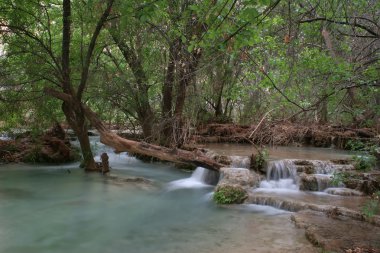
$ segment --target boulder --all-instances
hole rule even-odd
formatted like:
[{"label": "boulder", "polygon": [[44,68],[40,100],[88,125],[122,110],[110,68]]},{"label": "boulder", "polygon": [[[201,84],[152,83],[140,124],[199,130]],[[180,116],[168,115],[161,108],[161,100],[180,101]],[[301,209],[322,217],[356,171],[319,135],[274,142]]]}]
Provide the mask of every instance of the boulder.
[{"label": "boulder", "polygon": [[347,188],[354,189],[365,193],[366,194],[370,195],[378,191],[380,191],[380,173],[375,171],[376,172],[356,174],[350,177],[345,180],[344,183]]},{"label": "boulder", "polygon": [[260,175],[247,169],[243,168],[230,168],[224,167],[220,169],[221,175],[221,179],[218,185],[220,184],[233,185],[237,185],[245,189],[249,189],[253,187],[257,187],[259,185],[260,181]]},{"label": "boulder", "polygon": [[300,190],[307,191],[322,191],[332,186],[332,180],[330,176],[328,175],[314,174],[310,174],[302,173],[298,176],[300,177],[299,183],[300,187]]},{"label": "boulder", "polygon": [[215,189],[214,196],[213,198],[216,203],[221,204],[240,204],[244,202],[248,197],[248,193],[252,187],[258,187],[260,180],[260,175],[247,169],[243,168],[230,168],[224,167],[220,169],[221,175],[221,179],[217,185]]},{"label": "boulder", "polygon": [[213,197],[214,201],[218,204],[240,204],[244,202],[248,197],[248,195],[247,190],[242,187],[238,185],[218,184],[218,185],[215,190]]}]

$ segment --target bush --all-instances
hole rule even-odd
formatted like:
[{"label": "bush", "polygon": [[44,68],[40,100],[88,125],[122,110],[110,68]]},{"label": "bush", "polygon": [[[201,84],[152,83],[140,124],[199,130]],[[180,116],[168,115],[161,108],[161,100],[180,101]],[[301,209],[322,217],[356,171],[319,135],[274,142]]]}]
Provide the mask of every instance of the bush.
[{"label": "bush", "polygon": [[218,204],[240,204],[244,202],[244,201],[248,196],[245,190],[238,186],[225,185],[223,186],[218,186],[213,196],[214,201]]},{"label": "bush", "polygon": [[372,195],[370,200],[366,203],[362,210],[364,216],[368,219],[370,219],[379,212],[380,204],[380,191],[377,191]]},{"label": "bush", "polygon": [[345,172],[333,172],[332,178],[331,182],[332,186],[337,187],[342,186],[346,180],[350,177],[349,173]]},{"label": "bush", "polygon": [[355,169],[366,172],[367,171],[369,171],[375,167],[376,163],[376,159],[375,157],[371,155],[366,155],[368,156],[355,156],[353,157]]},{"label": "bush", "polygon": [[362,141],[358,140],[348,140],[346,144],[345,145],[345,149],[353,151],[362,151],[366,150],[366,143],[365,145]]},{"label": "bush", "polygon": [[251,158],[250,169],[257,171],[259,171],[263,169],[269,156],[269,153],[267,149],[262,149],[264,150],[259,150],[258,154],[252,154]]}]

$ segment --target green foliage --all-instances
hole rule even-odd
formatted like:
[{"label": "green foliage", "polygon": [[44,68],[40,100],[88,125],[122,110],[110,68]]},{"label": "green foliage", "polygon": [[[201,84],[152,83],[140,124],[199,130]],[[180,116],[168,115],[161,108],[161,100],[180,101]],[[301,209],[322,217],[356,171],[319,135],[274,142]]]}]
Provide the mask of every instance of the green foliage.
[{"label": "green foliage", "polygon": [[345,146],[345,149],[355,151],[362,151],[366,150],[366,144],[359,140],[355,140],[349,139],[351,140],[348,140]]},{"label": "green foliage", "polygon": [[372,195],[370,200],[366,203],[362,210],[363,215],[368,219],[370,219],[375,215],[377,215],[380,209],[380,191],[377,191]]},{"label": "green foliage", "polygon": [[256,155],[252,155],[251,163],[250,168],[256,171],[260,170],[264,167],[267,160],[269,156],[269,153],[267,149],[265,148],[260,150],[259,151]]},{"label": "green foliage", "polygon": [[41,152],[41,145],[35,145],[34,147],[29,150],[28,150],[27,154],[22,158],[23,162],[29,163],[33,163],[44,162],[41,158],[40,154]]},{"label": "green foliage", "polygon": [[358,156],[353,156],[354,164],[356,170],[362,171],[364,172],[369,171],[375,167],[376,163],[376,159],[374,156],[370,155],[356,155]]},{"label": "green foliage", "polygon": [[246,192],[241,187],[226,185],[218,187],[217,188],[215,192],[214,191],[213,200],[218,204],[238,204],[243,203],[244,200],[248,197]]},{"label": "green foliage", "polygon": [[[157,121],[161,119],[162,92],[166,78],[170,48],[174,45],[180,47],[175,57],[192,56],[184,59],[176,58],[176,66],[182,66],[198,52],[201,56],[193,70],[195,83],[187,84],[185,114],[194,123],[196,112],[202,112],[201,123],[216,118],[250,124],[270,109],[274,109],[270,116],[276,119],[286,119],[294,115],[303,121],[315,122],[321,118],[321,107],[325,103],[329,122],[341,124],[358,124],[362,126],[372,126],[376,123],[375,116],[362,117],[362,115],[380,115],[380,106],[377,96],[379,88],[374,86],[380,78],[380,62],[374,60],[379,49],[377,45],[372,43],[365,30],[340,24],[342,22],[364,22],[360,17],[377,22],[373,15],[379,4],[372,1],[357,1],[349,5],[341,1],[312,1],[307,5],[300,6],[298,1],[279,2],[275,9],[268,8],[274,1],[265,0],[223,1],[206,0],[202,1],[155,1],[149,2],[133,0],[129,1],[116,1],[112,11],[113,18],[103,28],[96,44],[90,66],[89,85],[83,100],[103,118],[110,123],[137,122],[143,108],[150,106]],[[0,4],[0,21],[2,25],[0,42],[0,109],[1,128],[6,129],[24,127],[42,129],[51,122],[64,120],[60,101],[45,96],[42,90],[46,87],[59,88],[61,83],[62,6],[55,1],[3,0]],[[98,1],[72,1],[72,35],[70,59],[71,80],[74,90],[78,85],[86,49],[104,5]],[[135,60],[141,63],[143,69],[138,71],[130,66],[110,35],[112,28],[134,54]],[[311,10],[317,16],[330,18],[339,22],[318,21],[294,24],[294,17],[304,17]],[[172,102],[174,107],[180,88],[178,84],[181,77],[176,75],[172,84]],[[329,30],[334,53],[327,46],[321,33],[322,26]],[[366,149],[365,144],[349,142],[347,148],[353,150]],[[144,71],[145,78],[141,81],[134,75]],[[302,114],[296,114],[300,109],[289,100],[306,109]],[[350,86],[356,87],[351,98],[348,94]],[[219,102],[222,116],[214,111]],[[353,30],[361,37],[349,36]],[[9,29],[3,25],[9,25],[14,28]],[[353,21],[349,17],[359,17]]]},{"label": "green foliage", "polygon": [[331,184],[336,187],[341,186],[351,177],[349,173],[347,172],[335,172],[334,170],[332,177]]}]

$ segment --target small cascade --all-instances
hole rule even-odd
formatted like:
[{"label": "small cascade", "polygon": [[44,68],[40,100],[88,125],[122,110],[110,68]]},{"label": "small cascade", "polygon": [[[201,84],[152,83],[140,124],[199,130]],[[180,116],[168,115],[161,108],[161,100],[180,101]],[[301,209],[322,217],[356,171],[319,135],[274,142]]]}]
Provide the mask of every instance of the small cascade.
[{"label": "small cascade", "polygon": [[250,157],[244,156],[229,156],[229,157],[231,161],[231,167],[236,168],[249,168],[250,164]]},{"label": "small cascade", "polygon": [[331,181],[331,175],[329,174],[315,174],[316,182],[317,180],[318,191],[323,191],[328,188],[332,186]]},{"label": "small cascade", "polygon": [[[215,180],[216,176],[217,173],[213,171],[201,167],[197,167],[195,171],[192,173],[191,177],[183,179],[173,181],[168,183],[167,188],[169,190],[175,190],[185,188],[193,188],[210,187],[212,182],[211,181]],[[217,175],[218,179],[220,175]]]},{"label": "small cascade", "polygon": [[[333,186],[332,181],[332,176],[334,172],[345,171],[354,169],[352,165],[347,161],[338,160],[334,161],[308,160],[286,159],[283,160],[273,161],[268,164],[266,172],[267,172],[267,176],[266,180],[260,183],[260,190],[271,189],[273,190],[278,189],[310,191],[314,191],[321,192]],[[345,185],[341,185],[338,187],[342,187]]]},{"label": "small cascade", "polygon": [[6,134],[4,133],[0,133],[0,140],[4,141],[8,141],[13,139],[12,138]]},{"label": "small cascade", "polygon": [[191,178],[192,178],[199,181],[209,185],[216,185],[218,182],[219,178],[219,174],[218,172],[207,169],[200,167],[199,167],[192,173]]},{"label": "small cascade", "polygon": [[260,189],[279,189],[294,190],[298,190],[297,181],[298,183],[297,169],[293,161],[294,160],[290,160],[286,159],[285,160],[281,160],[269,162],[267,169],[267,178],[260,183]]},{"label": "small cascade", "polygon": [[276,180],[292,178],[295,182],[297,178],[297,169],[293,160],[284,159],[286,160],[281,160],[269,162],[267,169],[267,180]]},{"label": "small cascade", "polygon": [[261,182],[260,188],[265,189],[285,189],[292,190],[315,191],[323,191],[332,186],[332,173],[339,171],[352,170],[353,166],[347,162],[343,162],[339,163],[332,161],[308,160],[285,159],[283,160],[273,161],[268,164],[266,172],[267,172],[267,176],[266,180]]}]

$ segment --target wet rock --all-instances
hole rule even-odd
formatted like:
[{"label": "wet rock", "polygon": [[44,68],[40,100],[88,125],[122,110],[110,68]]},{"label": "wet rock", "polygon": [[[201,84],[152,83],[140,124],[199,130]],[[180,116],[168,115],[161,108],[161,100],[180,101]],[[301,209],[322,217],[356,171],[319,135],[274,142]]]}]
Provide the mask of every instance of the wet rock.
[{"label": "wet rock", "polygon": [[231,165],[232,161],[231,161],[230,157],[223,155],[218,155],[214,157],[215,160],[220,163],[226,165]]},{"label": "wet rock", "polygon": [[342,165],[349,165],[353,163],[353,161],[348,159],[334,159],[330,160],[332,163]]},{"label": "wet rock", "polygon": [[220,183],[216,188],[213,197],[214,201],[218,204],[240,204],[244,202],[248,197],[248,195],[247,190],[239,185],[231,185],[223,183]]},{"label": "wet rock", "polygon": [[92,131],[88,131],[87,134],[89,136],[97,136],[97,134],[96,133]]},{"label": "wet rock", "polygon": [[220,169],[221,175],[221,179],[218,185],[220,184],[231,185],[237,185],[245,189],[249,189],[253,187],[257,187],[259,184],[261,179],[260,175],[247,169],[243,168],[229,168],[225,167]]},{"label": "wet rock", "polygon": [[345,188],[327,188],[325,191],[326,193],[334,195],[347,196],[363,196],[364,194],[364,193],[353,189]]},{"label": "wet rock", "polygon": [[294,164],[296,165],[307,166],[313,166],[313,163],[307,160],[294,160]]},{"label": "wet rock", "polygon": [[370,195],[378,191],[380,191],[380,172],[375,171],[375,172],[370,173],[354,174],[348,177],[344,182],[345,186],[348,188],[357,190],[363,192],[368,195]]},{"label": "wet rock", "polygon": [[216,203],[221,204],[239,204],[244,202],[244,200],[248,198],[248,193],[252,187],[258,187],[260,180],[260,175],[247,169],[243,168],[229,168],[225,167],[220,169],[221,179],[216,186],[213,199]]},{"label": "wet rock", "polygon": [[315,170],[313,165],[305,165],[299,166],[299,165],[295,168],[297,168],[297,172],[300,173],[313,174],[315,173]]},{"label": "wet rock", "polygon": [[295,223],[297,227],[306,229],[305,234],[309,241],[326,251],[337,252],[350,252],[350,250],[357,248],[362,249],[358,252],[380,252],[380,242],[379,237],[380,231],[380,227],[371,224],[366,222],[362,222],[345,216],[328,216],[324,213],[307,210],[305,211],[301,211],[292,215],[292,219]]},{"label": "wet rock", "polygon": [[321,191],[326,189],[332,186],[332,180],[330,176],[329,175],[311,174],[301,173],[299,177],[300,177],[299,184],[300,190],[307,191]]}]

